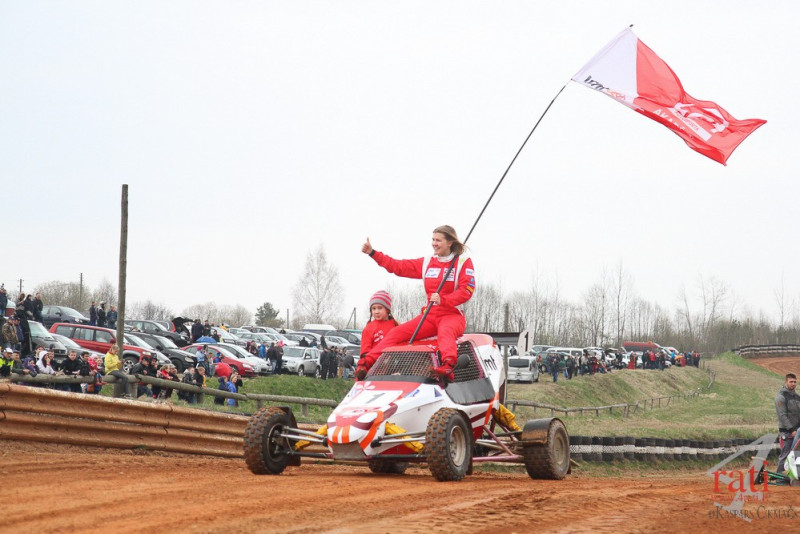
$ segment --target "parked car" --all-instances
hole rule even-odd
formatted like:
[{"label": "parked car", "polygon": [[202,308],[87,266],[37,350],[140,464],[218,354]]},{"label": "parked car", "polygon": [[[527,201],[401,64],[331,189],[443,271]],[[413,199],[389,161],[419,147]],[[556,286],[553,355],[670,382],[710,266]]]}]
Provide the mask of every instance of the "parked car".
[{"label": "parked car", "polygon": [[255,373],[262,376],[270,373],[270,367],[266,360],[260,358],[251,354],[239,346],[230,344],[220,343],[216,345],[228,349],[244,362],[252,367]]},{"label": "parked car", "polygon": [[67,351],[74,350],[80,355],[84,352],[88,352],[91,358],[97,362],[99,368],[103,373],[105,354],[87,349],[78,345],[75,341],[60,334],[50,333],[53,337],[64,345]]},{"label": "parked car", "polygon": [[349,342],[344,338],[338,336],[330,335],[325,335],[326,344],[330,347],[339,348],[343,349],[346,352],[359,352],[360,348],[360,344],[356,345]]},{"label": "parked car", "polygon": [[283,362],[283,369],[289,373],[296,373],[300,376],[319,376],[320,372],[320,367],[319,363],[320,355],[320,350],[316,348],[295,346],[297,347],[284,347]]},{"label": "parked car", "polygon": [[179,348],[169,337],[142,332],[138,332],[134,336],[142,340],[154,349],[160,352],[168,357],[170,361],[176,368],[179,373],[184,372],[186,368],[196,366],[197,362],[194,354],[188,352]]},{"label": "parked car", "polygon": [[228,348],[215,343],[196,343],[185,347],[185,350],[194,355],[199,347],[207,354],[211,352],[213,356],[219,357],[220,361],[236,369],[239,374],[243,377],[252,377],[256,374],[253,367],[238,357],[237,353],[233,352]]},{"label": "parked car", "polygon": [[349,343],[360,347],[361,341],[361,333],[348,330],[333,330],[335,331],[326,332],[326,340],[330,336],[335,336],[343,338]]},{"label": "parked car", "polygon": [[246,347],[247,345],[247,341],[236,336],[227,331],[223,328],[216,326],[212,326],[211,329],[212,334],[215,334],[219,336],[219,342],[222,343],[234,344],[239,346]]},{"label": "parked car", "polygon": [[49,328],[56,322],[62,323],[89,324],[90,320],[81,313],[69,307],[63,306],[44,306],[42,310],[42,322],[45,327]]},{"label": "parked car", "polygon": [[[56,333],[72,339],[80,346],[93,351],[107,353],[111,345],[117,343],[115,330],[94,326],[59,323],[55,323],[50,329],[50,333]],[[146,354],[152,357],[157,357],[157,351],[129,344],[123,338],[123,343],[120,358],[122,362],[124,372],[128,373],[133,366]],[[168,359],[163,363],[170,363]]]},{"label": "parked car", "polygon": [[299,343],[304,338],[309,344],[313,341],[318,347],[320,343],[320,335],[314,333],[308,332],[300,332],[293,332],[284,334],[284,336],[290,340],[294,341]]},{"label": "parked car", "polygon": [[277,330],[271,327],[252,325],[244,325],[239,328],[256,333],[279,333]]},{"label": "parked car", "polygon": [[28,322],[30,329],[31,340],[36,347],[43,347],[54,352],[54,359],[60,363],[67,355],[66,347],[59,341],[40,323],[35,321],[29,320]]},{"label": "parked car", "polygon": [[178,347],[185,346],[189,344],[188,336],[182,334],[178,332],[172,332],[166,328],[159,322],[148,320],[125,320],[125,326],[146,333],[158,335],[170,338]]},{"label": "parked car", "polygon": [[508,366],[507,381],[530,382],[528,383],[538,382],[539,378],[539,366],[535,357],[529,356],[517,356],[508,358]]}]

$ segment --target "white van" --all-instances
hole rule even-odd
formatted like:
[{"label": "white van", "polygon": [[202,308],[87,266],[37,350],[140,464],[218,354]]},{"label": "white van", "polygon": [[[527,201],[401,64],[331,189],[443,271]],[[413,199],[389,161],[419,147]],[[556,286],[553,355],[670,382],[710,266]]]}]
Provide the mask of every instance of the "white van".
[{"label": "white van", "polygon": [[310,332],[322,335],[330,331],[337,330],[334,326],[326,324],[315,324],[312,323],[304,325],[302,331]]}]

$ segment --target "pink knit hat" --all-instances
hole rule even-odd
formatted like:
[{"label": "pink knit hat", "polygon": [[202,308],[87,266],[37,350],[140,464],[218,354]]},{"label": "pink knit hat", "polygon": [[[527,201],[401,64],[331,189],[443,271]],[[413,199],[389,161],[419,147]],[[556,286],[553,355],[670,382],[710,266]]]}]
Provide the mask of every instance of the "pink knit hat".
[{"label": "pink knit hat", "polygon": [[383,306],[391,313],[392,300],[391,302],[391,295],[387,291],[381,290],[375,293],[371,298],[369,304],[370,310],[373,304],[379,304]]}]

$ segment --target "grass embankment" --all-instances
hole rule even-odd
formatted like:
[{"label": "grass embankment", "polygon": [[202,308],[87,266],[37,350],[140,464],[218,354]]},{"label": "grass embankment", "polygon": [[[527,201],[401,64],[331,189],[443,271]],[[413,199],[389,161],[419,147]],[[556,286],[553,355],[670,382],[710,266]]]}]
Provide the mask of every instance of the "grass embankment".
[{"label": "grass embankment", "polygon": [[[570,434],[602,436],[623,436],[705,439],[722,439],[738,437],[753,438],[775,431],[776,419],[773,399],[782,383],[782,377],[758,366],[732,353],[726,353],[717,358],[705,361],[705,365],[716,371],[716,380],[711,389],[696,397],[685,400],[672,400],[667,407],[662,400],[662,408],[640,410],[626,418],[620,414],[595,416],[587,414],[582,416],[572,415],[565,419]],[[560,379],[558,383],[546,382],[547,376],[541,376],[539,384],[511,384],[508,394],[508,399],[525,399],[562,407],[594,406],[621,403],[632,403],[650,398],[682,394],[708,385],[708,370],[685,367],[662,371],[623,370],[604,375],[577,377],[570,381]],[[520,421],[543,416],[543,411],[520,406],[515,412]]]}]

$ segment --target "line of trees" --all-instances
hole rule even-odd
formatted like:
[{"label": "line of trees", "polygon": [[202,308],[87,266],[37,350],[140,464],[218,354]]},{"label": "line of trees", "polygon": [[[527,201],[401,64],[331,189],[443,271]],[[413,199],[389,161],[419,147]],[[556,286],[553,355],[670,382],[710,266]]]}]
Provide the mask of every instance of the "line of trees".
[{"label": "line of trees", "polygon": [[[800,344],[800,313],[796,301],[787,296],[783,280],[774,293],[778,314],[777,323],[762,312],[756,315],[744,310],[728,285],[714,277],[699,277],[695,285],[681,289],[676,306],[671,308],[661,303],[649,301],[636,293],[632,278],[620,262],[612,272],[604,272],[599,281],[588,288],[577,303],[564,298],[557,283],[549,284],[536,274],[529,289],[506,294],[499,285],[481,282],[466,307],[467,332],[531,331],[535,344],[618,347],[626,340],[650,340],[680,349],[716,353],[747,344]],[[306,323],[329,323],[343,328],[347,321],[339,315],[344,295],[337,268],[328,261],[322,246],[308,254],[304,270],[293,287],[294,306],[290,328],[299,329]],[[275,327],[285,327],[285,321],[270,302],[265,302],[253,312],[241,305],[224,305],[208,302],[190,306],[182,311],[181,316],[237,326],[252,323]],[[45,303],[69,306],[86,313],[92,300],[116,304],[116,288],[104,279],[95,289],[82,288],[76,283],[54,281],[39,285],[34,291],[41,292]],[[393,296],[393,314],[398,321],[406,321],[417,315],[426,302],[421,282],[410,285],[386,288]],[[176,315],[165,305],[149,300],[127,304],[129,319],[170,319]]]}]

